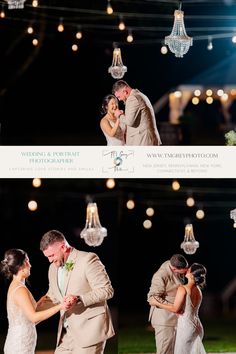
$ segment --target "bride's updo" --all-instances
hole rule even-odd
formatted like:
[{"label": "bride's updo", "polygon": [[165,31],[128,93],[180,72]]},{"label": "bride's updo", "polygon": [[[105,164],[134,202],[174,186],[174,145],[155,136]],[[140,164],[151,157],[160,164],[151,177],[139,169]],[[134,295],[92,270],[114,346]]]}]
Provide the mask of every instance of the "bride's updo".
[{"label": "bride's updo", "polygon": [[201,264],[197,263],[193,263],[190,268],[190,271],[194,278],[195,282],[195,284],[203,288],[206,286],[206,275],[207,271],[205,267]]},{"label": "bride's updo", "polygon": [[19,270],[23,265],[25,261],[27,258],[27,253],[24,251],[20,249],[10,249],[5,252],[4,257],[0,264],[0,270],[3,275],[8,279],[12,279],[13,275],[17,274]]}]

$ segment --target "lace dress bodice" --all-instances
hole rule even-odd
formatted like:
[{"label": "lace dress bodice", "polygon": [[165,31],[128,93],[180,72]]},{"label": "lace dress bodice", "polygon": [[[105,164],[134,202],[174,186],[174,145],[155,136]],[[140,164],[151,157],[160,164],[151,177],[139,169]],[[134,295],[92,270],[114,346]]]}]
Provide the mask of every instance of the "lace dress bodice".
[{"label": "lace dress bodice", "polygon": [[[36,345],[37,337],[36,331],[35,324],[28,320],[23,311],[14,301],[14,296],[17,290],[21,287],[26,287],[22,284],[13,289],[8,295],[7,300],[7,310],[8,322],[9,326],[6,341],[4,347],[4,354],[34,354]],[[30,292],[30,296],[33,304],[36,309],[36,303],[31,293]]]},{"label": "lace dress bodice", "polygon": [[203,328],[199,318],[198,314],[202,299],[202,295],[199,302],[196,306],[193,306],[190,296],[186,289],[186,295],[185,306],[183,314],[179,315],[177,323],[177,328],[175,345],[174,354],[206,354],[205,350],[202,343],[203,334],[204,334]]},{"label": "lace dress bodice", "polygon": [[[115,134],[115,136],[111,137],[103,130],[103,132],[105,136],[107,141],[107,145],[114,146],[120,146],[125,145],[125,136],[124,138],[125,133],[125,129],[124,125],[120,122],[120,124]],[[109,120],[110,125],[111,125],[113,128],[115,123],[113,121]]]}]

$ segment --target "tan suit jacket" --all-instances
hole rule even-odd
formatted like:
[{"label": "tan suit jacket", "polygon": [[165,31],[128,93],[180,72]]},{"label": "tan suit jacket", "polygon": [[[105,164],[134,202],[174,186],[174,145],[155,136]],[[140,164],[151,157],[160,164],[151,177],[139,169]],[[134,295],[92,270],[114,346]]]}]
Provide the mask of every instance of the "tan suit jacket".
[{"label": "tan suit jacket", "polygon": [[[153,276],[150,289],[148,295],[148,299],[154,295],[157,300],[162,303],[173,303],[175,298],[178,287],[182,282],[180,277],[170,269],[170,261],[165,261]],[[149,315],[149,319],[154,327],[158,325],[169,326],[175,326],[177,322],[177,318],[176,314],[166,310],[153,306],[151,307]]]},{"label": "tan suit jacket", "polygon": [[[80,296],[81,301],[65,313],[62,311],[59,323],[57,341],[58,346],[60,340],[63,322],[65,318],[68,325],[68,330],[72,336],[77,347],[87,347],[104,341],[114,335],[114,330],[112,324],[110,312],[108,308],[106,300],[112,298],[114,292],[104,266],[101,262],[96,254],[89,252],[80,251],[73,249],[67,261],[72,261],[74,264],[73,269],[66,272],[64,284],[64,294],[70,294]],[[47,294],[48,298],[40,307],[39,310],[50,307],[54,304],[62,301],[63,297],[59,289],[57,276],[58,268],[52,263],[49,268],[49,289]]]},{"label": "tan suit jacket", "polygon": [[151,145],[161,145],[161,140],[157,129],[155,115],[152,105],[147,96],[146,96],[137,89],[132,89],[130,94],[126,101],[125,106],[125,115],[120,115],[120,122],[127,124],[126,141],[126,145],[146,146]]}]

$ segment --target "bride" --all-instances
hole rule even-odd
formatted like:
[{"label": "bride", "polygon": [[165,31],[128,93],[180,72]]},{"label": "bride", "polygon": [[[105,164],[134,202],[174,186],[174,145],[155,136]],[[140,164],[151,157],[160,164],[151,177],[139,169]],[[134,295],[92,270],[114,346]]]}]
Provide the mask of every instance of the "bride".
[{"label": "bride", "polygon": [[206,268],[202,265],[194,262],[185,275],[189,282],[185,285],[180,285],[179,287],[173,304],[167,304],[159,303],[153,296],[149,300],[150,306],[157,306],[172,312],[175,312],[178,316],[174,354],[207,354],[202,344],[203,332],[203,328],[199,318],[198,313],[202,300],[202,295],[201,288],[205,287]]},{"label": "bride", "polygon": [[29,277],[31,265],[26,252],[20,249],[11,249],[5,252],[5,257],[3,261],[1,261],[0,268],[1,273],[8,279],[12,279],[8,289],[7,298],[7,311],[9,326],[7,336],[4,347],[4,354],[34,354],[35,350],[37,337],[35,325],[39,322],[47,319],[61,310],[66,310],[68,307],[65,298],[63,302],[43,311],[36,311],[37,304],[32,295],[25,284],[25,280]]},{"label": "bride", "polygon": [[111,145],[116,146],[125,145],[125,125],[120,122],[119,118],[115,117],[114,113],[118,106],[118,102],[117,98],[113,95],[112,96],[111,94],[104,97],[102,107],[102,114],[105,114],[101,120],[100,122],[100,126],[102,131],[105,136],[107,141],[107,145]]}]

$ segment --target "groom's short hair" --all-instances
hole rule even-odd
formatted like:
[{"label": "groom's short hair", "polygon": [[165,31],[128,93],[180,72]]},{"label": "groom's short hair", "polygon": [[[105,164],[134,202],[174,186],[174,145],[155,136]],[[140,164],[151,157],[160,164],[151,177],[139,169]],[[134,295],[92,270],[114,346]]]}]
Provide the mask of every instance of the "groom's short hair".
[{"label": "groom's short hair", "polygon": [[57,242],[66,242],[66,240],[64,236],[60,231],[56,230],[51,230],[47,232],[42,236],[42,238],[40,242],[40,250],[42,251],[46,250],[49,246]]},{"label": "groom's short hair", "polygon": [[171,266],[175,267],[177,269],[181,269],[188,268],[188,262],[184,256],[180,254],[175,254],[171,257],[170,262]]},{"label": "groom's short hair", "polygon": [[126,81],[122,80],[120,80],[116,81],[113,85],[112,89],[112,93],[115,94],[115,92],[120,90],[121,89],[125,87],[130,87],[128,83]]}]

